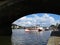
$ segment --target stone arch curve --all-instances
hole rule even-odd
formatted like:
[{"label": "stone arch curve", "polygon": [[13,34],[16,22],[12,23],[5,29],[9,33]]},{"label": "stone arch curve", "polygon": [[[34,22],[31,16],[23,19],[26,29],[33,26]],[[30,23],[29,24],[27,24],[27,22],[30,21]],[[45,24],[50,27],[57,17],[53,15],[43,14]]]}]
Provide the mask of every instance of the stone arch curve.
[{"label": "stone arch curve", "polygon": [[[40,13],[49,13],[60,14],[60,10],[59,3],[60,5],[59,1],[55,1],[57,2],[51,0],[51,1],[42,2],[45,0],[41,1],[43,0],[38,1],[40,0],[32,0],[34,1],[30,0],[31,1],[25,0],[21,1],[17,0],[13,1],[15,0],[12,1],[9,1],[4,4],[0,6],[0,35],[11,35],[12,33],[11,27],[11,23],[15,21],[17,19],[23,16],[26,16],[27,14]],[[54,3],[53,4],[53,2],[54,2]],[[47,6],[47,4],[48,4],[48,5]]]}]

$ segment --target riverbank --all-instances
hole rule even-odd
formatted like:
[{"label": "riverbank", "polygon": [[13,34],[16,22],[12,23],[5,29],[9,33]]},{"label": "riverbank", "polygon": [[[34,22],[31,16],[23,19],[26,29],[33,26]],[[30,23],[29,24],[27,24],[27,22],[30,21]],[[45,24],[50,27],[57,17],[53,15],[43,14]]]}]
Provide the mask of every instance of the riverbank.
[{"label": "riverbank", "polygon": [[47,45],[60,45],[60,31],[52,31],[51,36],[48,41]]}]

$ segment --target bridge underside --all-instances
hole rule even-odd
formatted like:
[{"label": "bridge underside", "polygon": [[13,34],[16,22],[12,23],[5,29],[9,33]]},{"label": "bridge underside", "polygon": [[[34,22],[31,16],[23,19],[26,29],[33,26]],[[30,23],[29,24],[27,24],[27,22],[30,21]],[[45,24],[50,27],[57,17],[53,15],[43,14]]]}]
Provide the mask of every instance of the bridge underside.
[{"label": "bridge underside", "polygon": [[56,0],[52,0],[54,1],[50,0],[49,1],[47,0],[28,0],[30,1],[26,0],[22,0],[24,1],[18,0],[13,1],[15,0],[11,1],[9,1],[4,4],[0,5],[0,35],[11,35],[12,33],[11,25],[12,23],[13,22],[19,18],[23,16],[25,16],[29,14],[36,13],[47,13],[60,14],[60,2]]}]

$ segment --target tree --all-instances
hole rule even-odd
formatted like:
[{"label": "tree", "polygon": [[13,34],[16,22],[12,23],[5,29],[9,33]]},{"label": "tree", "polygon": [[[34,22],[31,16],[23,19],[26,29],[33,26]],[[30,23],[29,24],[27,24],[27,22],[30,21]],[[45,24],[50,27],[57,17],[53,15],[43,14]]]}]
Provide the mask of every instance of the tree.
[{"label": "tree", "polygon": [[50,27],[55,27],[55,25],[51,25]]},{"label": "tree", "polygon": [[57,26],[53,25],[52,25],[49,27],[55,31],[57,30]]},{"label": "tree", "polygon": [[60,29],[60,23],[57,28],[58,28],[59,31]]}]

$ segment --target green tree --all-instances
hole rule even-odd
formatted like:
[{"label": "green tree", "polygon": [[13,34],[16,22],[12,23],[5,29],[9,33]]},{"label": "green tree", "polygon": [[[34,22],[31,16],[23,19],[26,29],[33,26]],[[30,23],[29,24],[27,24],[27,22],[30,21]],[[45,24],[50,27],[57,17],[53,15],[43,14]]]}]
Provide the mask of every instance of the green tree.
[{"label": "green tree", "polygon": [[57,28],[58,28],[59,31],[60,29],[60,23]]},{"label": "green tree", "polygon": [[50,26],[52,30],[53,29],[55,32],[57,30],[57,26],[55,25],[52,25]]}]

